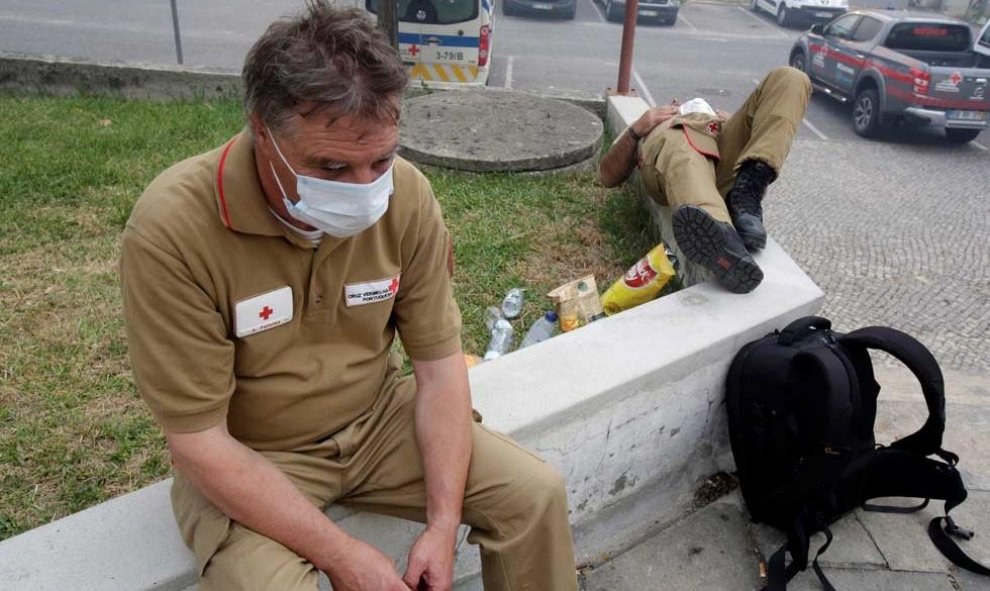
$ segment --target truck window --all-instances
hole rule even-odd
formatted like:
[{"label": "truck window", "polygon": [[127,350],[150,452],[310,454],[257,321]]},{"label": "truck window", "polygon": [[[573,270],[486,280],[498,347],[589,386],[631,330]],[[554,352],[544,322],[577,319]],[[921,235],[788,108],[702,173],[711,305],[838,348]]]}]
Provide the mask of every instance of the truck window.
[{"label": "truck window", "polygon": [[826,36],[834,37],[840,39],[851,39],[855,25],[861,16],[853,14],[839,18],[828,26],[825,32]]},{"label": "truck window", "polygon": [[864,16],[855,30],[853,34],[852,40],[858,42],[864,42],[872,40],[875,37],[882,27],[882,22],[879,20],[868,16]]},{"label": "truck window", "polygon": [[[399,0],[398,10],[399,20],[403,22],[422,24],[438,24],[442,25],[459,23],[473,20],[477,18],[480,4],[479,0]],[[379,0],[366,0],[366,9],[373,14],[377,14]]]},{"label": "truck window", "polygon": [[888,36],[885,45],[891,49],[929,51],[959,52],[966,51],[970,48],[971,36],[969,26],[944,23],[934,23],[914,22],[895,25]]}]

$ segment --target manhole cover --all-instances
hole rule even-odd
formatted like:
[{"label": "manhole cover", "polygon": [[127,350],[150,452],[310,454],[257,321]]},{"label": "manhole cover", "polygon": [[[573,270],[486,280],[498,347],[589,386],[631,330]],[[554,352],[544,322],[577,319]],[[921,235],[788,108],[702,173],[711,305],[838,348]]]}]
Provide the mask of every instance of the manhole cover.
[{"label": "manhole cover", "polygon": [[587,110],[564,101],[511,92],[495,91],[447,91],[414,98],[405,104],[400,134],[400,154],[416,162],[470,171],[530,171],[562,168],[591,158],[599,150],[603,132],[602,121]]}]

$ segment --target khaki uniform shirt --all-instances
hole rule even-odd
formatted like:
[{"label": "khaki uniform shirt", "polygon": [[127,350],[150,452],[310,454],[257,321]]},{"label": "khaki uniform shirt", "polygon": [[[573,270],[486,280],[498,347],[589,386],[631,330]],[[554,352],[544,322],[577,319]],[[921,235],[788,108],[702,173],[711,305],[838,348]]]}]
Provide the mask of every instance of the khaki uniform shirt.
[{"label": "khaki uniform shirt", "polygon": [[678,142],[670,144],[680,149],[692,149],[715,162],[720,159],[718,142],[725,120],[719,116],[714,117],[700,113],[693,113],[685,115],[678,115],[659,125],[640,141],[639,169],[645,187],[652,196],[662,196],[663,192],[657,174],[656,163],[662,149],[667,143],[669,133],[682,133],[687,142]]},{"label": "khaki uniform shirt", "polygon": [[317,246],[283,226],[269,209],[257,177],[252,137],[246,130],[221,148],[176,164],[155,179],[138,201],[123,233],[121,267],[129,350],[138,390],[164,429],[193,433],[225,422],[232,436],[254,449],[292,451],[326,438],[349,424],[395,387],[400,362],[391,349],[397,330],[411,359],[434,360],[460,352],[460,318],[447,273],[448,235],[428,180],[409,163],[397,157],[394,168],[394,190],[387,213],[371,228],[346,240],[325,236]]}]

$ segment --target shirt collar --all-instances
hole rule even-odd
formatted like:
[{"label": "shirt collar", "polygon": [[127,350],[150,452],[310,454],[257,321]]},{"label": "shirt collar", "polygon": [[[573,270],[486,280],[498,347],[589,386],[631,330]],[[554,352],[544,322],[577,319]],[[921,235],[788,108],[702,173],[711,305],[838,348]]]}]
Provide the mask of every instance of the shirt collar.
[{"label": "shirt collar", "polygon": [[286,231],[270,211],[268,203],[260,184],[255,160],[253,136],[246,127],[222,148],[217,170],[215,191],[221,220],[228,229],[242,233],[270,236],[286,236]]}]

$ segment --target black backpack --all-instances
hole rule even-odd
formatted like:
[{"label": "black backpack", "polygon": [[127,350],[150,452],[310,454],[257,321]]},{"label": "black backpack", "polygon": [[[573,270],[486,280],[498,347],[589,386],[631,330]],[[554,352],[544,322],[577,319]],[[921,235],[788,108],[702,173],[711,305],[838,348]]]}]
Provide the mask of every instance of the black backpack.
[{"label": "black backpack", "polygon": [[[796,573],[807,568],[810,535],[821,530],[827,540],[813,560],[814,571],[827,591],[835,591],[818,566],[818,558],[833,540],[828,526],[859,505],[874,511],[903,513],[921,510],[932,499],[945,500],[945,516],[931,520],[928,534],[941,552],[956,565],[987,576],[990,570],[968,557],[949,536],[970,540],[973,534],[957,526],[948,514],[968,496],[956,466],[959,457],[941,448],[945,421],[944,385],[940,368],[931,353],[913,337],[889,327],[867,327],[845,335],[830,330],[831,322],[821,317],[804,317],[763,338],[743,346],[728,370],[726,400],[731,444],[743,497],[753,520],[773,526],[787,533],[787,542],[769,558],[767,590],[781,591]],[[906,365],[919,380],[927,403],[928,419],[917,432],[885,446],[875,444],[874,428],[880,387],[875,380],[869,349],[885,350]],[[870,505],[869,500],[881,497],[917,497],[925,502],[909,508]],[[786,565],[785,554],[790,552],[791,562]]]}]

